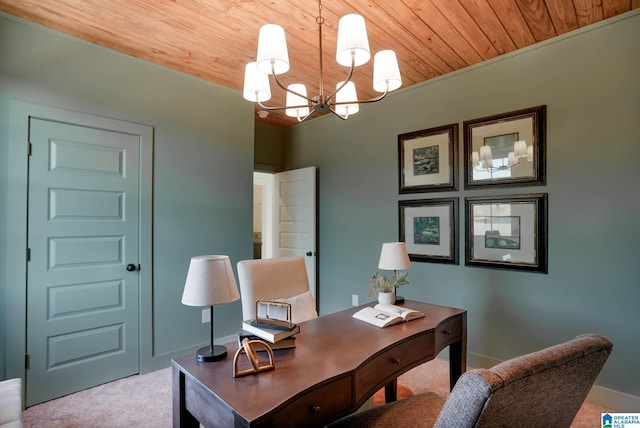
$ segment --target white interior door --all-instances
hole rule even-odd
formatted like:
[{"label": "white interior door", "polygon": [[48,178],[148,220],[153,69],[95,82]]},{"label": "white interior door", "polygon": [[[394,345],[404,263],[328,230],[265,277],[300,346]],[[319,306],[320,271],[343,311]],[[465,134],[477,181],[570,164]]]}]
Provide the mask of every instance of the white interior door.
[{"label": "white interior door", "polygon": [[139,251],[140,136],[129,133],[43,119],[30,118],[29,133],[32,152],[29,163],[28,246],[30,250],[27,279],[27,352],[29,356],[26,387],[27,406],[139,372],[139,300],[140,282],[137,268]]},{"label": "white interior door", "polygon": [[275,216],[274,257],[295,256],[304,256],[310,287],[317,306],[317,220],[316,216],[317,210],[317,189],[316,185],[317,167],[308,167],[301,169],[293,170],[275,174]]}]

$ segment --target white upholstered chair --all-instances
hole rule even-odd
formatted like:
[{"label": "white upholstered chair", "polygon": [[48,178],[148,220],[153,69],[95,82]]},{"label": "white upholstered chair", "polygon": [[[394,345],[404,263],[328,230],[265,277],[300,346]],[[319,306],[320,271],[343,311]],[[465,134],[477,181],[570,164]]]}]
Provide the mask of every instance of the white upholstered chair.
[{"label": "white upholstered chair", "polygon": [[299,323],[314,318],[318,316],[315,303],[310,289],[303,257],[284,257],[280,258],[244,260],[237,263],[238,276],[240,289],[243,314],[243,320],[255,319],[255,303],[258,299],[287,301],[292,304],[292,322]]}]

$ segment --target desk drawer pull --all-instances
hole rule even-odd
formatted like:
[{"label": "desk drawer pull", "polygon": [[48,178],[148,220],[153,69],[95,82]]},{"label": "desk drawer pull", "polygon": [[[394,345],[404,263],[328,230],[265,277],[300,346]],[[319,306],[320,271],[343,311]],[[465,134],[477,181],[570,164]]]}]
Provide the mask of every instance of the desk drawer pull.
[{"label": "desk drawer pull", "polygon": [[400,364],[400,359],[396,357],[395,356],[392,360],[393,364],[398,365]]},{"label": "desk drawer pull", "polygon": [[311,409],[313,414],[317,415],[320,414],[320,407],[316,405],[313,405]]},{"label": "desk drawer pull", "polygon": [[443,334],[447,336],[451,335],[451,331],[449,330],[443,330]]}]

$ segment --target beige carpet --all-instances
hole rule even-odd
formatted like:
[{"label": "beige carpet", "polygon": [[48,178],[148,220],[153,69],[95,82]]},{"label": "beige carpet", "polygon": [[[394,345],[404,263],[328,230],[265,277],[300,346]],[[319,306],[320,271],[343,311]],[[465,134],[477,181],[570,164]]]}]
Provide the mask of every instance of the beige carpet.
[{"label": "beige carpet", "polygon": [[[171,372],[169,368],[144,375],[133,376],[73,394],[28,408],[23,414],[24,427],[52,428],[119,427],[150,427],[159,428],[172,426]],[[398,382],[403,392],[400,396],[431,391],[445,399],[449,392],[448,385],[449,374],[447,361],[437,359],[417,367],[401,376]],[[599,414],[608,410],[585,402],[572,425],[573,428],[601,427]]]}]

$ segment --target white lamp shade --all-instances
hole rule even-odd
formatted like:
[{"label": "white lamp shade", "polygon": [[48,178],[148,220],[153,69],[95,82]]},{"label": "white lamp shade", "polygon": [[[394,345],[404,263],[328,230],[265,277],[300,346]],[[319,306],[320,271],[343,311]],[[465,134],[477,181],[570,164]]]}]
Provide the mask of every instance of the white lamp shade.
[{"label": "white lamp shade", "polygon": [[[335,112],[341,115],[347,117],[356,113],[359,111],[359,106],[357,97],[356,88],[354,82],[349,82],[336,93],[335,99],[336,103],[342,102],[346,102],[350,104],[335,104]],[[339,82],[336,86],[337,89],[345,82]]]},{"label": "white lamp shade", "polygon": [[[286,107],[299,106],[308,106],[308,101],[307,99],[290,92],[287,92],[286,97]],[[300,118],[304,117],[309,114],[309,107],[303,107],[301,108],[288,108],[284,111],[287,116]],[[291,84],[287,88],[298,93],[306,97],[307,93],[305,85],[297,83],[298,84]]]},{"label": "white lamp shade", "polygon": [[395,52],[391,50],[384,50],[377,53],[374,57],[373,87],[376,92],[394,91],[402,85],[402,81]]},{"label": "white lamp shade", "polygon": [[349,14],[342,17],[339,21],[336,54],[336,59],[339,64],[345,66],[350,67],[352,63],[352,53],[354,57],[354,65],[357,66],[364,64],[370,59],[370,53],[365,22],[362,16],[355,14]]},{"label": "white lamp shade", "polygon": [[191,306],[211,306],[229,303],[238,300],[240,297],[237,285],[230,261],[229,256],[219,255],[208,255],[204,256],[196,256],[191,259],[181,302],[186,305]]},{"label": "white lamp shade", "polygon": [[479,157],[479,153],[477,151],[473,151],[475,152],[472,152],[472,163],[475,167],[475,165],[479,165],[480,161]]},{"label": "white lamp shade", "polygon": [[510,166],[514,166],[518,164],[519,163],[518,158],[514,152],[509,152],[508,155],[508,165]]},{"label": "white lamp shade", "polygon": [[273,24],[267,24],[260,27],[259,35],[257,57],[257,67],[259,71],[268,74],[272,74],[272,62],[274,74],[281,74],[289,71],[289,61],[285,33],[283,27]]},{"label": "white lamp shade", "polygon": [[256,66],[256,62],[250,62],[245,67],[243,97],[247,100],[253,102],[261,101],[266,101],[270,99],[271,95],[268,75],[259,71]]},{"label": "white lamp shade", "polygon": [[492,154],[491,147],[489,146],[483,145],[485,146],[480,147],[479,159],[482,161],[490,161],[492,158]]},{"label": "white lamp shade", "polygon": [[529,145],[527,148],[527,160],[529,161],[533,161],[534,157],[533,150],[533,145]]},{"label": "white lamp shade", "polygon": [[522,140],[521,140],[514,142],[514,151],[516,156],[521,157],[526,157],[527,155],[527,146],[526,141]]},{"label": "white lamp shade", "polygon": [[383,243],[383,244],[378,265],[378,269],[391,270],[410,269],[410,260],[407,251],[406,246],[404,242],[394,242],[392,243]]}]

